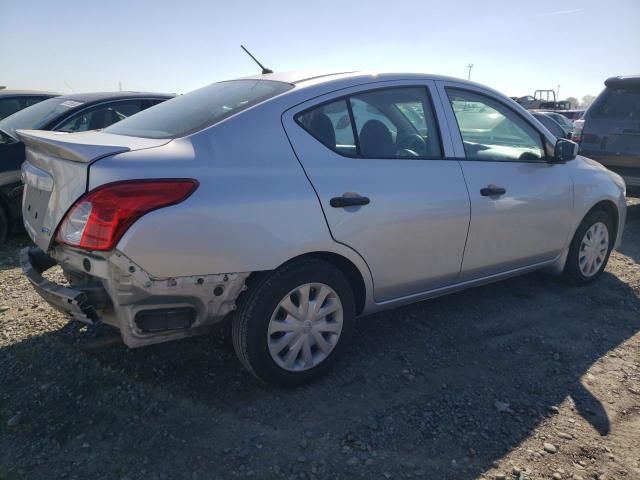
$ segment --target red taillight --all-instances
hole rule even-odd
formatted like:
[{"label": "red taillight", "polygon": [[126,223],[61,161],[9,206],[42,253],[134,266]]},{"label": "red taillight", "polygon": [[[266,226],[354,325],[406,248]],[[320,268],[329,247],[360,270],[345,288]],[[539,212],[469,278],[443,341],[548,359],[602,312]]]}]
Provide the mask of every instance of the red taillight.
[{"label": "red taillight", "polygon": [[60,242],[82,249],[106,251],[112,249],[131,225],[143,215],[157,209],[177,204],[189,197],[198,186],[198,181],[191,179],[159,179],[155,180],[138,180],[117,182],[103,185],[80,197],[65,216],[58,229],[56,239]]}]

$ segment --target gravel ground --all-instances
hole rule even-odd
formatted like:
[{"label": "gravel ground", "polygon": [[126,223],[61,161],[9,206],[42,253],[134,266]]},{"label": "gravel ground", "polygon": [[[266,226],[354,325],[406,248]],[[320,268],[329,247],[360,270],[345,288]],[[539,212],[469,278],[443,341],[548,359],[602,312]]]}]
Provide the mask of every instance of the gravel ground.
[{"label": "gravel ground", "polygon": [[208,336],[134,350],[127,349],[109,327],[88,327],[69,322],[46,305],[31,289],[17,267],[17,253],[27,238],[13,238],[0,252],[0,479],[97,479],[340,478],[511,479],[640,479],[640,201],[631,201],[623,246],[612,255],[606,274],[596,284],[586,288],[569,288],[550,276],[535,274],[363,318],[349,353],[328,376],[309,386],[294,390],[265,389],[257,384],[236,361],[227,329],[221,328]]}]

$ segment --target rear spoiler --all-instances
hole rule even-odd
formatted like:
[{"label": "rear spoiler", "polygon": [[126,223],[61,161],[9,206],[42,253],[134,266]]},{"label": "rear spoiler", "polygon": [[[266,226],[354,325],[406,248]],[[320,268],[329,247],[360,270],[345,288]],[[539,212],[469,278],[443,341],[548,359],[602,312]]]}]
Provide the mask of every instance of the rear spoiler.
[{"label": "rear spoiler", "polygon": [[27,148],[39,151],[66,160],[83,163],[87,163],[99,158],[109,155],[126,152],[131,149],[127,146],[112,144],[104,144],[104,137],[99,140],[103,141],[99,144],[86,142],[87,138],[83,135],[58,132],[27,130],[17,130],[17,135]]},{"label": "rear spoiler", "polygon": [[640,74],[635,76],[620,76],[607,78],[604,83],[606,87],[618,88],[631,87],[635,88],[640,87]]}]

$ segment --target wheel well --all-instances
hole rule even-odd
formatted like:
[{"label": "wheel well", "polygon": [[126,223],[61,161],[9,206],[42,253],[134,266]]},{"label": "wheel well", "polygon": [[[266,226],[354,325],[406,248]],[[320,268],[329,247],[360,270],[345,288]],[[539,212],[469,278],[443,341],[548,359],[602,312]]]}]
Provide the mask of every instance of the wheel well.
[{"label": "wheel well", "polygon": [[584,218],[593,212],[597,210],[602,210],[608,215],[612,218],[614,225],[614,240],[617,236],[619,225],[618,210],[616,206],[612,201],[608,200],[603,200],[595,205],[585,214]]},{"label": "wheel well", "polygon": [[[293,258],[287,261],[284,265],[303,258],[316,258],[326,262],[338,268],[345,276],[353,289],[354,297],[356,305],[356,314],[360,315],[364,309],[366,297],[366,288],[364,280],[358,268],[352,262],[341,255],[329,252],[311,252]],[[253,272],[246,281],[249,286],[268,271],[263,272]]]},{"label": "wheel well", "polygon": [[366,297],[366,288],[364,280],[360,271],[351,261],[338,254],[327,252],[316,252],[306,255],[307,256],[315,257],[332,264],[344,274],[352,287],[356,304],[356,314],[361,314],[364,309]]}]

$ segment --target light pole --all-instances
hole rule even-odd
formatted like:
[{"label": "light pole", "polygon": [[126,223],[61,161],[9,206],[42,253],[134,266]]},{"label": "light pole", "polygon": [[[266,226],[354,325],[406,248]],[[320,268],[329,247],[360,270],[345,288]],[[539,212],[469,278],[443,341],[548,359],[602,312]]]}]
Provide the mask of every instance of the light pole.
[{"label": "light pole", "polygon": [[557,86],[557,101],[560,101],[560,96],[559,94],[561,85],[559,83]]},{"label": "light pole", "polygon": [[469,64],[467,65],[468,71],[468,80],[470,80],[471,74],[471,70],[474,66],[474,64]]}]

